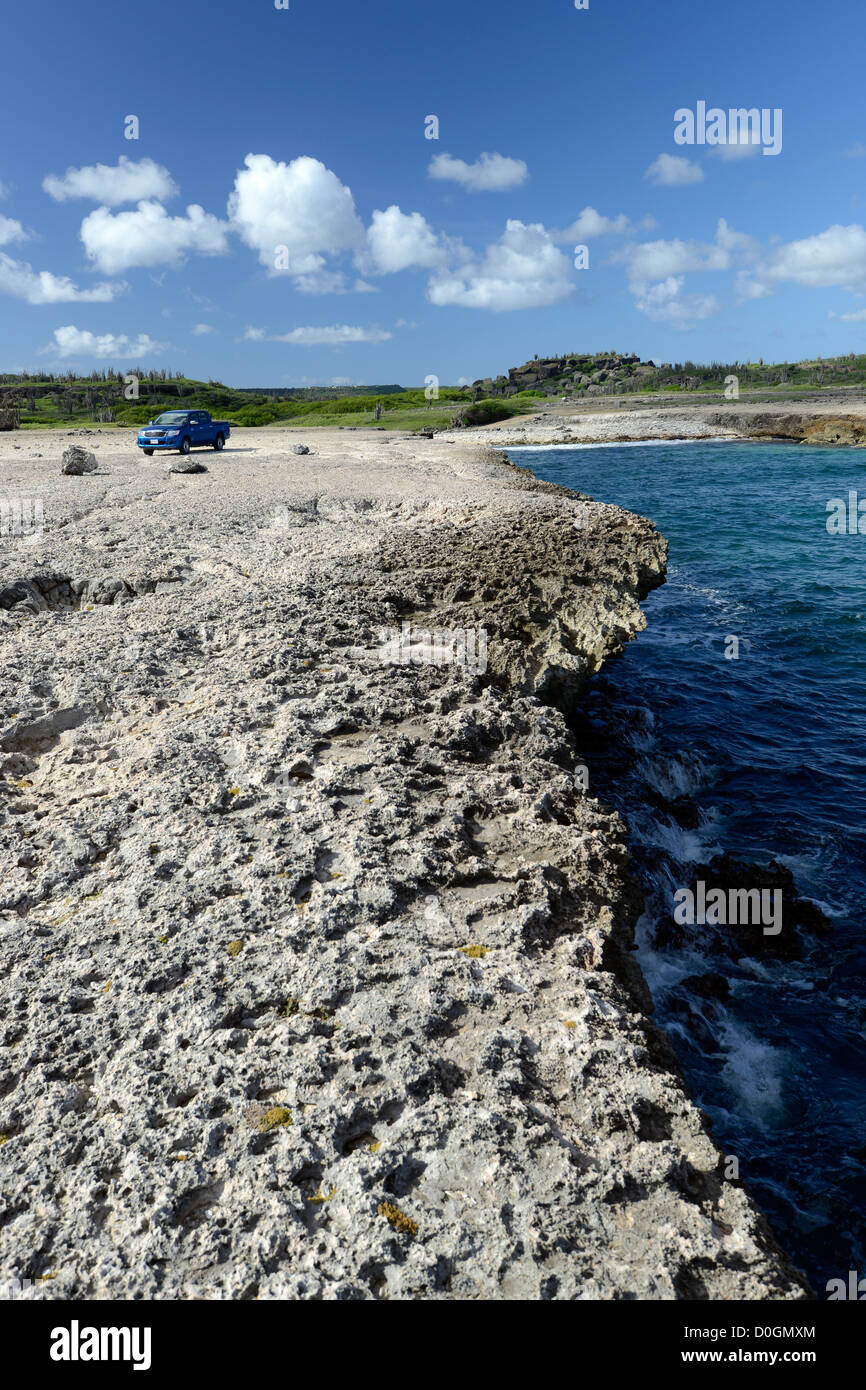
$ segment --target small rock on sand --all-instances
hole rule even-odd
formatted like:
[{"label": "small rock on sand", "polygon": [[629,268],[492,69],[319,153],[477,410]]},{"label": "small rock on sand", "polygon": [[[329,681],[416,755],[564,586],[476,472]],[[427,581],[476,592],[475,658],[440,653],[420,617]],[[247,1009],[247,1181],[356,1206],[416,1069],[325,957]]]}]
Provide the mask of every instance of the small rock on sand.
[{"label": "small rock on sand", "polygon": [[188,456],[180,456],[171,462],[171,464],[168,469],[169,473],[189,474],[204,473],[209,470],[201,462]]}]

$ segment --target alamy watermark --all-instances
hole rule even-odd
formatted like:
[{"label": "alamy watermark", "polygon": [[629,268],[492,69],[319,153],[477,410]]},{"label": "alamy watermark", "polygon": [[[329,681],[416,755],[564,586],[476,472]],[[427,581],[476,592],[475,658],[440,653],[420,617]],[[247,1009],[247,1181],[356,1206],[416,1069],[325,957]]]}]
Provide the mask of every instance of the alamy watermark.
[{"label": "alamy watermark", "polygon": [[695,112],[688,108],[678,108],[674,114],[675,129],[673,138],[678,145],[734,146],[761,145],[763,155],[778,155],[782,149],[782,108],[733,108],[727,111],[721,108],[707,107],[706,101],[697,101]]},{"label": "alamy watermark", "polygon": [[28,498],[10,497],[0,499],[0,537],[25,537],[35,541],[41,539],[44,531],[44,513],[43,498]]},{"label": "alamy watermark", "polygon": [[856,490],[849,490],[847,499],[841,498],[831,498],[826,505],[827,516],[826,528],[829,535],[866,535],[866,496],[860,499]]},{"label": "alamy watermark", "polygon": [[695,890],[681,888],[674,892],[674,921],[680,925],[762,925],[764,936],[778,936],[782,929],[782,890],[732,888],[728,890],[713,887],[708,891],[705,881],[696,882]]},{"label": "alamy watermark", "polygon": [[401,629],[381,627],[379,635],[380,645],[378,652],[380,663],[390,665],[425,665],[459,665],[473,674],[483,674],[487,668],[487,634],[485,628],[451,629],[430,631],[423,629],[413,629],[408,622],[404,622]]},{"label": "alamy watermark", "polygon": [[866,1278],[858,1278],[858,1272],[852,1269],[848,1274],[847,1282],[841,1278],[830,1279],[826,1284],[826,1289],[828,1296],[828,1301],[866,1301]]}]

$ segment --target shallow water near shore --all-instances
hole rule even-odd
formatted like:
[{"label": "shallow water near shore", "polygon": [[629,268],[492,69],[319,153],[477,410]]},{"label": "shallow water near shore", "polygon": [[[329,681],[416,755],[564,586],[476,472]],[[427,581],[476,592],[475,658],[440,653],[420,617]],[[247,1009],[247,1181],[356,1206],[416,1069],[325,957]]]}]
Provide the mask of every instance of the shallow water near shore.
[{"label": "shallow water near shore", "polygon": [[[668,582],[644,602],[648,629],[594,680],[576,723],[579,747],[589,768],[590,790],[623,812],[646,897],[646,910],[638,929],[639,958],[693,1093],[711,1119],[715,1135],[768,1215],[783,1244],[823,1298],[827,1279],[866,1272],[866,649],[866,536],[827,533],[827,502],[866,489],[866,454],[858,449],[718,442],[509,450],[515,462],[542,477],[650,517],[670,542]],[[834,923],[830,938],[805,937],[801,960],[780,962],[762,952],[758,927],[755,954],[737,961],[714,953],[699,925],[676,945],[658,946],[656,928],[672,918],[674,889],[689,884],[689,868],[725,851],[760,865],[774,859],[792,871],[799,893],[818,902]],[[683,979],[712,970],[725,974],[732,989],[727,1004],[707,1003],[682,988]]]}]

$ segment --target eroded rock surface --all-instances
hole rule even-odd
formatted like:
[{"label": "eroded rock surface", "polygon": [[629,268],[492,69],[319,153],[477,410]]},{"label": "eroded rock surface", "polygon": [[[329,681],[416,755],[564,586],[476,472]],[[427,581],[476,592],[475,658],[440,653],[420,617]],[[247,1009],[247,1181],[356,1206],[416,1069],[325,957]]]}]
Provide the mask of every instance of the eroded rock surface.
[{"label": "eroded rock surface", "polygon": [[[38,1291],[48,1298],[548,1299],[801,1298],[805,1289],[710,1138],[658,1031],[629,943],[638,903],[617,818],[579,788],[580,755],[561,712],[586,678],[643,625],[638,600],[663,579],[666,546],[649,522],[538,481],[469,443],[319,433],[315,459],[293,460],[290,433],[251,431],[189,483],[137,458],[124,436],[104,434],[100,452],[109,469],[83,507],[74,484],[58,480],[50,439],[28,485],[44,490],[45,532],[38,546],[5,543],[0,580],[0,831],[4,866],[0,904],[0,1268],[8,1280],[52,1276]],[[382,661],[389,633],[485,630],[487,668]],[[0,450],[8,490],[23,467]]]}]

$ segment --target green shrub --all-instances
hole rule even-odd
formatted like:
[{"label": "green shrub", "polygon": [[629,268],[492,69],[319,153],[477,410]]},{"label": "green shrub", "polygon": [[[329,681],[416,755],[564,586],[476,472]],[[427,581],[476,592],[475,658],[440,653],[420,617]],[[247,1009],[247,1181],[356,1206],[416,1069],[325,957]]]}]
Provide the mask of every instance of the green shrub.
[{"label": "green shrub", "polygon": [[487,398],[464,407],[452,418],[451,424],[453,427],[474,426],[488,424],[511,417],[513,410],[502,400]]}]

